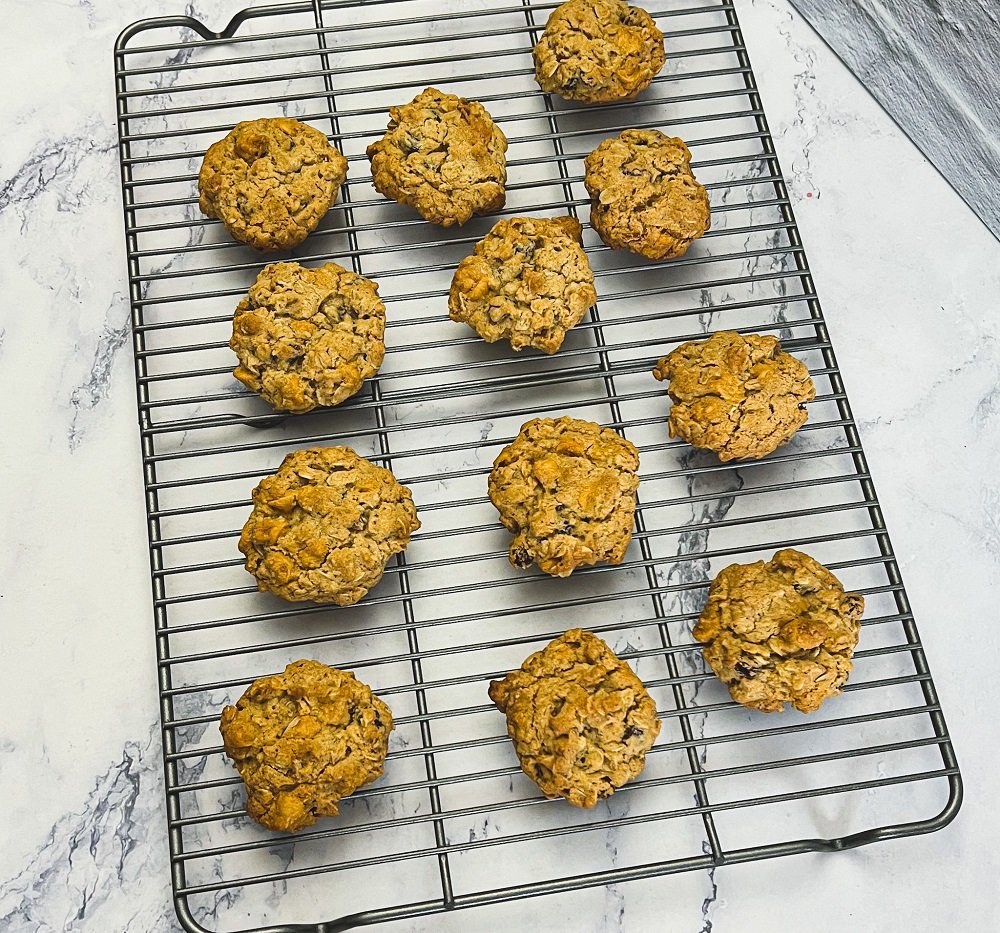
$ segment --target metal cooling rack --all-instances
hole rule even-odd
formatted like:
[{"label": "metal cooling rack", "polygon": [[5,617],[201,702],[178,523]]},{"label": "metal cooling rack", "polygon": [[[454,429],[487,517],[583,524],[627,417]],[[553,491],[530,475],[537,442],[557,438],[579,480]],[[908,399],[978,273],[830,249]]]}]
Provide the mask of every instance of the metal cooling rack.
[{"label": "metal cooling rack", "polygon": [[[829,340],[733,6],[724,0],[647,2],[667,37],[668,65],[639,101],[595,108],[572,107],[541,93],[532,79],[530,50],[555,3],[463,1],[463,13],[439,14],[432,0],[320,0],[246,10],[219,34],[187,16],[138,22],[122,33],[115,51],[123,193],[156,633],[172,878],[178,915],[186,930],[321,931],[785,854],[843,848],[943,827],[961,805],[959,773]],[[487,345],[445,315],[451,271],[497,218],[446,232],[374,194],[363,148],[383,133],[389,105],[407,101],[428,84],[483,101],[510,139],[508,205],[502,214],[588,214],[581,159],[601,140],[631,126],[662,127],[688,140],[713,203],[713,230],[678,261],[657,264],[607,250],[588,229],[586,243],[601,300],[553,359]],[[196,176],[205,148],[242,119],[288,113],[324,128],[350,161],[342,200],[294,255],[308,263],[332,259],[378,280],[388,311],[386,364],[358,397],[334,410],[280,419],[235,383],[227,344],[232,310],[266,259],[237,244],[196,209]],[[254,589],[235,546],[253,485],[298,446],[343,442],[389,466],[413,490],[424,526],[369,598],[348,609],[288,604]],[[267,833],[245,817],[240,782],[222,754],[216,721],[249,682],[301,656],[355,670],[391,704],[398,724],[383,779],[344,802],[341,815],[291,839]],[[866,597],[867,609],[854,672],[844,693],[811,716],[750,714],[706,671],[689,633],[710,578],[726,564],[769,556],[779,545],[805,548]],[[486,699],[486,683],[577,623],[597,631],[637,669],[656,701],[665,726],[642,775],[591,812],[544,800],[519,770],[500,715]],[[513,570],[505,559],[508,539],[484,493],[491,461],[530,416],[570,413],[612,425],[640,447],[643,474],[634,540],[623,566],[591,568],[562,581]],[[726,466],[665,436],[666,393],[649,375],[654,361],[682,341],[721,328],[775,333],[809,365],[818,390],[807,427],[764,462]]]}]

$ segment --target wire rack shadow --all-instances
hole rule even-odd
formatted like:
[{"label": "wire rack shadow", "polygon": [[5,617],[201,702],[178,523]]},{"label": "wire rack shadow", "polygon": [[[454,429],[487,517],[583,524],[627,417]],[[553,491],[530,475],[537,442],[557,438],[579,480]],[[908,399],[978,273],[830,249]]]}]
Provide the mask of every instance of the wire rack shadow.
[{"label": "wire rack shadow", "polygon": [[[465,1],[461,13],[443,13],[435,0],[320,0],[245,10],[219,33],[186,16],[146,21],[128,27],[114,50],[138,407],[146,493],[172,881],[178,917],[186,930],[323,931],[793,853],[840,849],[941,828],[961,806],[959,771],[826,329],[733,4],[724,0],[646,4],[667,36],[668,64],[649,90],[632,102],[590,108],[569,105],[538,91],[530,51],[555,3]],[[713,203],[713,229],[681,260],[655,264],[610,251],[588,230],[585,243],[601,298],[554,358],[488,346],[446,316],[451,271],[496,219],[479,217],[461,229],[436,229],[374,194],[364,148],[384,131],[389,106],[407,101],[428,84],[484,102],[510,140],[507,215],[563,213],[588,218],[581,159],[600,141],[628,127],[658,127],[687,139]],[[341,200],[293,257],[304,262],[335,261],[377,280],[388,311],[386,363],[362,394],[335,409],[281,419],[234,382],[228,341],[232,310],[264,262],[198,212],[196,178],[203,151],[241,119],[289,114],[323,129],[350,160]],[[384,778],[343,803],[342,815],[294,838],[274,837],[248,820],[238,779],[224,757],[216,725],[221,709],[254,680],[304,656],[354,670],[391,704],[397,721]],[[299,447],[343,443],[386,465],[413,490],[424,526],[370,597],[348,609],[284,604],[250,586],[235,545],[254,484]],[[816,715],[755,715],[735,705],[705,667],[689,633],[712,575],[729,563],[767,557],[782,545],[804,548],[866,597],[867,610],[851,683]],[[486,684],[565,629],[581,624],[599,633],[639,672],[665,724],[644,774],[591,812],[544,800],[518,768],[500,716],[486,698]],[[634,540],[622,566],[590,568],[564,581],[513,570],[484,486],[493,458],[529,417],[566,413],[611,425],[640,447],[642,480]],[[650,374],[654,361],[679,343],[720,328],[775,334],[809,366],[818,391],[806,429],[765,461],[729,466],[666,438],[666,395]]]}]

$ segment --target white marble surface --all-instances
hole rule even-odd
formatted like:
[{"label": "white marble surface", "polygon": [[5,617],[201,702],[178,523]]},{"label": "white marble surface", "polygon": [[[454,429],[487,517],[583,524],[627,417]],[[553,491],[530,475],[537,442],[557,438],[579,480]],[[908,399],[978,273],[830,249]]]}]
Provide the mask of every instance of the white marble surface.
[{"label": "white marble surface", "polygon": [[994,74],[1000,66],[1000,9],[988,0],[955,0],[916,4],[901,0],[875,4],[858,0],[795,0],[797,7],[921,149],[951,181],[989,227],[1000,237],[1000,196],[993,182],[1000,159],[1000,113],[984,75]]},{"label": "white marble surface", "polygon": [[[175,929],[170,902],[156,716],[155,675],[118,182],[110,47],[121,26],[139,17],[177,12],[166,0],[7,0],[0,52],[5,133],[0,143],[0,241],[5,246],[0,310],[0,392],[5,453],[0,484],[0,680],[5,688],[0,730],[0,798],[4,801],[0,855],[0,930],[169,931]],[[521,928],[560,931],[765,931],[778,924],[825,933],[847,929],[894,931],[1000,928],[994,881],[1000,872],[995,765],[998,637],[993,623],[1000,586],[1000,341],[1000,246],[784,0],[741,0],[738,8],[816,281],[966,781],[966,805],[954,824],[943,832],[839,854],[744,865],[386,926],[387,931]],[[200,0],[190,11],[220,27],[241,0]]]}]

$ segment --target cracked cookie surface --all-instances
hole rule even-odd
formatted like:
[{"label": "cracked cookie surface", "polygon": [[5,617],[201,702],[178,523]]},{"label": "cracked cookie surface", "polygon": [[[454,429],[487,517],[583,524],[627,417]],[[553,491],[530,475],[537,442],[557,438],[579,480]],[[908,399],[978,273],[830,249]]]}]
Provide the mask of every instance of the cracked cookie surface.
[{"label": "cracked cookie surface", "polygon": [[295,119],[281,117],[241,122],[223,139],[208,148],[199,175],[199,207],[206,216],[220,219],[234,238],[261,251],[289,249],[302,242],[317,226],[334,202],[347,173],[347,161],[322,132]]},{"label": "cracked cookie surface", "polygon": [[714,451],[722,461],[762,458],[786,443],[809,418],[804,405],[815,398],[815,388],[805,364],[782,350],[777,337],[757,335],[742,335],[732,332],[718,332],[705,341],[684,343],[656,364],[652,374],[660,381],[668,381],[668,393],[673,401],[668,420],[670,437],[679,437],[696,447]]},{"label": "cracked cookie surface", "polygon": [[298,450],[286,456],[277,473],[262,480],[253,492],[253,510],[242,531],[238,547],[246,558],[246,569],[257,578],[259,590],[271,592],[287,600],[350,605],[361,599],[381,578],[389,558],[406,549],[411,533],[420,527],[410,490],[396,481],[391,472],[373,464],[346,447],[327,447]]},{"label": "cracked cookie surface", "polygon": [[628,129],[598,145],[585,159],[585,186],[592,199],[590,221],[606,245],[614,249],[626,249],[651,259],[675,258],[684,254],[693,242],[711,228],[710,205],[706,190],[696,179],[690,167],[691,154],[683,140],[653,130]]},{"label": "cracked cookie surface", "polygon": [[648,86],[663,67],[665,60],[663,35],[650,15],[643,9],[618,0],[568,0],[552,12],[541,37],[533,51],[536,80],[544,91],[557,93],[564,99],[588,103],[601,103],[632,99]]},{"label": "cracked cookie surface", "polygon": [[507,139],[480,103],[427,87],[408,104],[390,108],[390,121],[384,137],[366,149],[371,162],[374,187],[384,196],[415,209],[428,221],[446,227],[467,222],[473,215],[491,213],[503,207],[505,198]]},{"label": "cracked cookie surface", "polygon": [[351,674],[309,659],[290,663],[282,674],[258,679],[248,687],[235,706],[225,706],[219,723],[225,749],[245,783],[248,814],[264,827],[281,832],[294,832],[314,824],[318,817],[339,815],[339,801],[382,775],[393,721],[389,707]]},{"label": "cracked cookie surface", "polygon": [[475,247],[474,255],[464,258],[455,272],[449,296],[449,314],[452,320],[467,323],[488,342],[506,339],[516,351],[528,345],[549,354],[559,351],[568,330],[577,324],[597,299],[592,271],[582,246],[582,227],[573,217],[551,218],[520,217],[502,220]]},{"label": "cracked cookie surface", "polygon": [[714,673],[726,684],[733,699],[744,706],[767,712],[782,711],[786,702],[805,713],[818,709],[824,700],[839,693],[851,670],[853,653],[859,638],[864,599],[859,593],[847,593],[838,579],[814,558],[790,548],[777,552],[770,561],[746,565],[734,564],[721,571],[711,583],[707,602],[692,632],[695,639],[704,644],[703,655]]},{"label": "cracked cookie surface", "polygon": [[534,561],[545,574],[567,577],[577,567],[605,561],[615,564],[622,562],[632,534],[638,479],[639,456],[635,446],[610,429],[591,422],[565,417],[554,419],[535,419],[523,425],[519,434],[496,458],[488,483],[490,498],[499,513],[502,524],[515,535],[508,551],[511,565],[526,570]]},{"label": "cracked cookie surface", "polygon": [[558,796],[579,807],[591,807],[643,771],[646,753],[656,741],[661,726],[654,702],[635,673],[597,636],[576,628],[554,640],[542,650],[528,657],[520,668],[489,684],[489,697],[506,716],[507,729],[524,772],[550,798]]},{"label": "cracked cookie surface", "polygon": [[233,376],[278,409],[299,413],[321,406],[334,406],[358,392],[364,381],[378,371],[384,356],[385,309],[374,282],[330,262],[318,268],[305,268],[295,262],[269,264],[262,270],[235,312],[230,347],[240,360]]}]

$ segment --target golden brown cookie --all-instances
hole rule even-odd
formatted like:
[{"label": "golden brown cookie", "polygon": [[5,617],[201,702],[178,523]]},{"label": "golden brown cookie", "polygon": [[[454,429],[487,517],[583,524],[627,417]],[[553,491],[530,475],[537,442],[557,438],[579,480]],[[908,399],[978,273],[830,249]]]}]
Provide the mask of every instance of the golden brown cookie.
[{"label": "golden brown cookie", "polygon": [[535,561],[541,570],[554,576],[568,576],[575,568],[603,561],[621,564],[631,538],[638,485],[639,454],[635,446],[610,429],[591,422],[565,417],[535,419],[523,425],[519,434],[497,457],[488,481],[489,495],[505,527],[515,535],[508,552],[511,565],[525,570]]},{"label": "golden brown cookie", "polygon": [[383,195],[415,209],[428,221],[447,227],[467,222],[473,215],[491,213],[503,207],[505,198],[507,139],[481,104],[428,87],[404,106],[390,108],[390,121],[384,137],[366,149],[371,161],[374,187]]},{"label": "golden brown cookie", "polygon": [[529,345],[551,355],[561,347],[567,331],[578,323],[597,299],[593,274],[582,246],[582,227],[572,216],[551,218],[518,217],[499,221],[485,238],[475,245],[475,253],[462,261],[455,272],[449,296],[449,314],[452,320],[468,323],[487,343],[507,339],[515,351]]},{"label": "golden brown cookie", "polygon": [[270,251],[288,249],[302,242],[317,226],[334,202],[347,173],[347,161],[322,132],[297,120],[283,117],[241,122],[223,139],[213,144],[207,151],[199,175],[199,206],[206,216],[220,219],[234,238],[259,250]]},{"label": "golden brown cookie", "polygon": [[696,447],[714,451],[722,461],[762,458],[788,441],[809,417],[804,405],[815,398],[815,388],[805,364],[783,351],[777,338],[759,335],[742,335],[732,332],[718,332],[705,341],[684,343],[659,361],[652,372],[656,379],[668,382],[668,392],[674,403],[668,417],[670,437],[679,437]]},{"label": "golden brown cookie", "polygon": [[230,346],[240,360],[234,376],[278,409],[301,413],[319,406],[335,406],[356,393],[365,379],[375,375],[383,361],[385,310],[374,283],[331,262],[313,270],[290,261],[265,266],[235,312]]},{"label": "golden brown cookie", "polygon": [[627,249],[651,259],[675,258],[684,254],[693,242],[710,229],[710,205],[706,190],[697,182],[690,166],[691,153],[683,141],[654,130],[629,129],[599,144],[585,159],[585,185],[592,199],[590,222],[604,242],[613,249]]},{"label": "golden brown cookie", "polygon": [[647,11],[619,0],[568,0],[553,11],[533,52],[536,79],[543,90],[556,93],[568,100],[590,103],[600,103],[633,99],[649,85],[665,64],[663,35]]},{"label": "golden brown cookie", "polygon": [[254,508],[243,529],[238,546],[246,558],[246,570],[257,578],[259,588],[291,601],[333,602],[343,607],[355,603],[380,581],[389,558],[406,549],[411,533],[421,526],[408,488],[398,483],[390,471],[371,463],[346,447],[323,447],[298,450],[286,456],[277,473],[262,480],[252,493]]},{"label": "golden brown cookie", "polygon": [[790,548],[777,552],[770,561],[745,565],[735,564],[723,569],[711,583],[707,602],[693,631],[694,638],[704,644],[704,657],[715,674],[726,684],[733,699],[744,706],[767,712],[782,711],[786,702],[803,712],[816,711],[826,698],[837,695],[852,669],[852,654],[858,642],[865,599],[858,593],[846,593],[841,583],[829,570],[808,555]]},{"label": "golden brown cookie", "polygon": [[646,753],[658,737],[660,725],[654,702],[635,673],[597,636],[576,628],[555,639],[542,650],[529,656],[519,669],[489,684],[489,697],[507,717],[507,729],[522,768],[548,798],[561,796],[577,807],[591,807],[643,771]]},{"label": "golden brown cookie", "polygon": [[263,826],[281,832],[294,832],[314,824],[319,816],[338,816],[340,800],[382,775],[393,721],[389,707],[351,674],[311,660],[300,660],[288,665],[282,674],[258,679],[248,687],[235,706],[224,707],[220,727],[226,751],[245,782],[248,814]]}]

